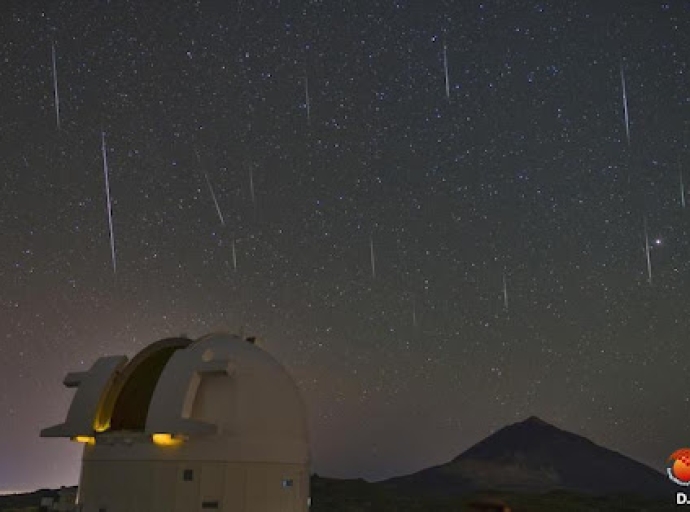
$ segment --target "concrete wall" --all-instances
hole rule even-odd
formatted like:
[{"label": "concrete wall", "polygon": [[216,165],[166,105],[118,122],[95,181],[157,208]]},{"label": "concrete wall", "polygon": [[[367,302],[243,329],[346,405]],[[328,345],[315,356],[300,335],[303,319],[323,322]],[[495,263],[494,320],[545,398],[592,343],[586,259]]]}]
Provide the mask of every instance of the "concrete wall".
[{"label": "concrete wall", "polygon": [[[100,512],[104,507],[106,512],[264,512],[269,511],[292,512],[306,512],[309,493],[309,480],[307,466],[295,464],[158,461],[85,461],[83,466],[78,499],[83,512]],[[184,476],[185,470],[193,470],[193,480],[185,481]],[[292,480],[292,486],[284,486],[284,480]],[[218,508],[212,508],[214,502],[218,503]],[[207,509],[201,506],[207,502]]]}]

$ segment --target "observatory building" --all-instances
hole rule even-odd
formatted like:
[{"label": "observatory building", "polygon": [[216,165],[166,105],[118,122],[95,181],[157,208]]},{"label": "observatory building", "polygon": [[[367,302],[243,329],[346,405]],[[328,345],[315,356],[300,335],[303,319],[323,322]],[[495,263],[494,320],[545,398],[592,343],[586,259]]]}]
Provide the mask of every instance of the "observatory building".
[{"label": "observatory building", "polygon": [[209,335],[194,341],[183,337],[160,340],[147,347],[129,361],[125,356],[104,357],[97,360],[89,371],[67,374],[64,385],[77,388],[65,422],[41,431],[41,437],[66,437],[85,444],[76,509],[85,512],[203,512],[207,511],[246,512],[305,512],[309,507],[309,451],[305,408],[296,385],[285,369],[250,338],[245,339],[225,333]]}]

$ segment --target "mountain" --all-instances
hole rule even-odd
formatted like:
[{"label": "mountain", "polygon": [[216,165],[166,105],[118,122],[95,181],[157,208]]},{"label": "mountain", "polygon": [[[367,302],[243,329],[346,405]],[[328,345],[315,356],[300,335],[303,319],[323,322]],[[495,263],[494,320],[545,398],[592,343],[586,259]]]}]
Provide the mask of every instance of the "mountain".
[{"label": "mountain", "polygon": [[678,489],[664,474],[618,453],[600,446],[583,437],[560,429],[536,417],[531,417],[523,421],[507,426],[473,446],[446,464],[432,467],[410,475],[393,478],[382,483],[401,492],[423,492],[428,494],[452,496],[482,490],[490,490],[529,493],[541,493],[555,490],[596,495],[633,494],[648,497],[672,497]]}]

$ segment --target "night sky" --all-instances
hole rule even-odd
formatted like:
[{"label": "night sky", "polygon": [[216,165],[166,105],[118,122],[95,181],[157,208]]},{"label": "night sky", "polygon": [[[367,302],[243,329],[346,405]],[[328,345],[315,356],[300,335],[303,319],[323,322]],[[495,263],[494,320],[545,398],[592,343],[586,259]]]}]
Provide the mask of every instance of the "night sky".
[{"label": "night sky", "polygon": [[[305,2],[60,0],[43,9],[38,2],[3,1],[0,29],[0,355],[0,491],[77,483],[81,446],[61,439],[38,439],[40,429],[63,421],[73,393],[60,384],[66,373],[86,368],[102,355],[134,354],[152,341],[184,333],[195,338],[219,328],[254,336],[296,376],[309,408],[314,471],[327,476],[386,478],[444,462],[504,425],[534,415],[661,469],[671,452],[690,443],[690,295],[690,203],[683,208],[690,170],[690,1],[524,1],[504,0],[433,2],[350,0]],[[102,146],[103,131],[110,189],[115,262],[112,257]]]}]

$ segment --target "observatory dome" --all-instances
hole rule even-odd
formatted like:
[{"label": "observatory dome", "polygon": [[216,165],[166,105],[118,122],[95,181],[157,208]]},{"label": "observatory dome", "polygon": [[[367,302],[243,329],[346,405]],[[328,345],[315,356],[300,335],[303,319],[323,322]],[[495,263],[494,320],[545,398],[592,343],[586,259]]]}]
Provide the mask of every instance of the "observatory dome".
[{"label": "observatory dome", "polygon": [[[285,510],[304,510],[308,497],[309,448],[305,407],[296,384],[282,365],[255,344],[253,338],[243,339],[230,333],[209,334],[195,341],[183,337],[163,339],[148,346],[128,362],[125,356],[100,358],[88,372],[69,374],[65,379],[65,386],[78,388],[64,423],[44,430],[42,437],[66,437],[85,443],[79,496],[85,511],[111,510],[101,505],[111,503],[118,510],[177,510],[179,501],[193,507],[218,508],[223,502],[240,510],[269,510],[276,505]],[[121,482],[132,482],[126,498],[122,497]],[[245,508],[238,506],[237,498],[243,496]]]}]

